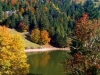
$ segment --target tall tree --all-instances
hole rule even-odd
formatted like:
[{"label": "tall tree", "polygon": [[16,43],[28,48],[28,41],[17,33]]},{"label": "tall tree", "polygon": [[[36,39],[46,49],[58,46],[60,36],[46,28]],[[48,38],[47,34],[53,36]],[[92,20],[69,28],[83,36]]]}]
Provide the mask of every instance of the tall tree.
[{"label": "tall tree", "polygon": [[27,26],[29,26],[29,16],[28,15],[24,15],[23,21],[24,21]]},{"label": "tall tree", "polygon": [[0,21],[2,21],[2,6],[0,1]]},{"label": "tall tree", "polygon": [[97,19],[98,18],[100,13],[99,12],[98,7],[95,7],[95,5],[92,0],[86,0],[86,3],[85,1],[83,8],[84,6],[84,11],[89,15],[90,19]]},{"label": "tall tree", "polygon": [[8,11],[11,10],[12,10],[12,0],[8,0],[8,4],[7,2],[8,6]]},{"label": "tall tree", "polygon": [[15,22],[16,18],[15,20],[15,14],[12,14],[11,18],[10,16],[11,22],[10,27],[13,28],[17,27],[16,26],[16,22],[15,24],[16,20]]}]

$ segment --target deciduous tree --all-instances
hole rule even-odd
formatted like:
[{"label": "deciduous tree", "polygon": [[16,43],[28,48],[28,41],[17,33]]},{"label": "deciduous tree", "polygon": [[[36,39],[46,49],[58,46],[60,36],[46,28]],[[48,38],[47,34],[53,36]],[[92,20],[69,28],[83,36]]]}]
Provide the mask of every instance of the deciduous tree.
[{"label": "deciduous tree", "polygon": [[46,30],[42,30],[40,33],[40,41],[39,39],[40,43],[45,44],[49,43],[50,41],[49,34]]},{"label": "deciduous tree", "polygon": [[14,35],[9,29],[4,26],[2,27],[0,27],[0,75],[26,75],[28,73],[28,69],[29,65],[27,63],[27,57],[24,50],[25,50],[25,47],[24,42],[21,36],[17,34]]},{"label": "deciduous tree", "polygon": [[36,29],[32,30],[30,37],[31,41],[35,43],[38,43],[40,38],[40,31],[37,27]]},{"label": "deciduous tree", "polygon": [[66,62],[62,63],[67,67],[64,68],[68,71],[67,72],[69,71],[71,74],[76,75],[98,75],[100,72],[100,62],[99,64],[100,60],[99,56],[100,48],[100,40],[99,42],[100,36],[100,25],[97,25],[99,24],[95,21],[91,21],[90,23],[89,16],[86,14],[84,14],[82,18],[80,18],[76,24],[75,34],[74,32],[75,37],[73,38],[72,43],[70,48],[71,50],[70,54],[70,58],[64,61]]}]

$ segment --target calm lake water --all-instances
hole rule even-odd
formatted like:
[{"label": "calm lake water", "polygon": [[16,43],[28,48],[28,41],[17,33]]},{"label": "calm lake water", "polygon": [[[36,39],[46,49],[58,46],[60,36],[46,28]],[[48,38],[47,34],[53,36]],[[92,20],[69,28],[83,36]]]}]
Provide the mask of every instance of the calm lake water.
[{"label": "calm lake water", "polygon": [[61,66],[61,62],[64,61],[65,58],[64,53],[66,52],[62,51],[52,51],[50,52],[35,53],[27,53],[28,57],[28,62],[30,65],[30,70],[29,68],[30,72],[31,73],[32,73],[36,75],[67,75],[64,73],[64,69],[62,64]]}]

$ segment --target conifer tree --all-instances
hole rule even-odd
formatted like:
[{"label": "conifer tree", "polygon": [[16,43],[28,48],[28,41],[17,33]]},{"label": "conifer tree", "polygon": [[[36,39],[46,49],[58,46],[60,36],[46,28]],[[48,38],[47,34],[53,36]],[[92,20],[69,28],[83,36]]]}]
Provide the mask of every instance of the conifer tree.
[{"label": "conifer tree", "polygon": [[84,4],[84,9],[85,13],[87,13],[89,15],[90,19],[97,19],[98,18],[100,13],[99,12],[98,7],[95,7],[95,5],[92,0],[86,0],[86,2]]},{"label": "conifer tree", "polygon": [[10,16],[11,22],[10,27],[13,28],[17,27],[16,26],[16,22],[15,24],[16,20],[15,22],[16,18],[15,20],[15,14],[12,14],[11,18]]},{"label": "conifer tree", "polygon": [[2,7],[0,2],[0,21],[2,21]]},{"label": "conifer tree", "polygon": [[29,16],[28,15],[24,15],[23,21],[24,21],[27,26],[29,26]]}]

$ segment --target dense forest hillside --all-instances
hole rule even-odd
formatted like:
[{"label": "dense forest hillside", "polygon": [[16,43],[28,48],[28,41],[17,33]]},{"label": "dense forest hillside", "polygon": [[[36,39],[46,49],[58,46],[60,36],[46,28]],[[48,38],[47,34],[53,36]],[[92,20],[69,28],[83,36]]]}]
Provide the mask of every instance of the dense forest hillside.
[{"label": "dense forest hillside", "polygon": [[73,36],[72,32],[73,32],[76,25],[76,23],[80,18],[84,14],[88,14],[90,20],[98,20],[100,16],[100,9],[99,0],[2,0],[4,1],[0,1],[0,23],[1,25],[5,25],[10,28],[14,28],[18,31],[23,32],[29,32],[28,39],[33,42],[36,43],[40,44],[44,44],[49,43],[58,47],[65,47],[69,45],[71,40],[71,39],[69,38]]}]

